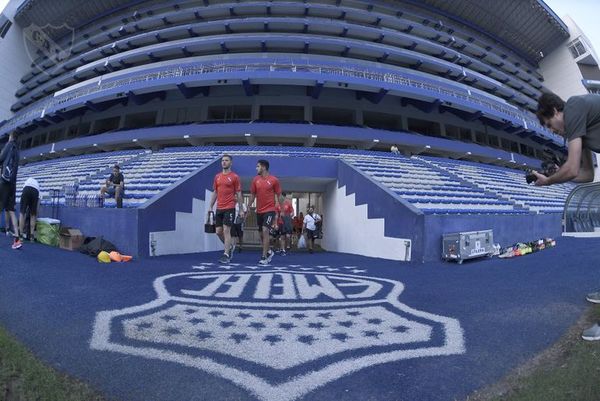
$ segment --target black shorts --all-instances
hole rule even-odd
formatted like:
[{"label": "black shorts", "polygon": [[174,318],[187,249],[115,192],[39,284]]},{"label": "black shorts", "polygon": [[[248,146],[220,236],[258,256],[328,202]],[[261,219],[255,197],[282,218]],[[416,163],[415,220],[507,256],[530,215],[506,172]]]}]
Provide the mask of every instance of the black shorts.
[{"label": "black shorts", "polygon": [[232,237],[243,238],[243,230],[241,222],[240,224],[233,224],[231,228],[231,235]]},{"label": "black shorts", "polygon": [[312,240],[319,238],[318,237],[318,231],[316,230],[311,230],[307,229],[306,232],[307,239]]},{"label": "black shorts", "polygon": [[293,230],[292,217],[290,216],[282,216],[283,222],[283,224],[281,228],[280,226],[281,234],[285,235],[290,234],[291,234]]},{"label": "black shorts", "polygon": [[25,214],[29,210],[30,215],[37,215],[37,210],[39,198],[39,191],[33,187],[27,186],[23,189],[21,196],[20,205],[20,213]]},{"label": "black shorts", "polygon": [[228,226],[232,226],[234,221],[235,215],[235,208],[230,208],[232,209],[227,209],[221,210],[217,209],[216,212],[216,216],[215,223],[216,227]]},{"label": "black shorts", "polygon": [[275,221],[275,217],[276,213],[273,211],[271,212],[261,213],[257,213],[257,225],[259,229],[260,230],[263,226],[268,228],[272,226],[273,225]]},{"label": "black shorts", "polygon": [[4,181],[0,178],[0,213],[2,210],[11,211],[15,211],[16,189],[16,183],[9,183]]}]

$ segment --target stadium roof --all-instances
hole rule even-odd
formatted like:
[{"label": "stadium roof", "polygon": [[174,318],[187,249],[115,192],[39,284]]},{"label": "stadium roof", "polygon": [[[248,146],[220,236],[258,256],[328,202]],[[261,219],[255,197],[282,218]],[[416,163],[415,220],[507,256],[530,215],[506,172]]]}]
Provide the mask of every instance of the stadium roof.
[{"label": "stadium roof", "polygon": [[[507,47],[530,62],[535,64],[542,57],[540,53],[547,54],[569,37],[568,28],[552,10],[541,0],[399,0],[390,2],[409,4],[456,21],[488,36],[493,40]],[[51,1],[47,0],[24,0],[18,9],[15,18],[18,23],[24,27],[34,24],[41,26],[49,24],[57,27],[63,25],[77,29],[93,20],[110,14],[120,9],[134,6],[141,3],[151,4],[157,1],[137,0],[96,0],[92,1],[72,0]],[[70,31],[64,28],[47,33],[56,40]]]},{"label": "stadium roof", "polygon": [[405,0],[405,2],[427,9],[435,14],[439,14],[459,22],[485,34],[516,52],[528,60],[537,62],[543,57],[540,52],[547,55],[569,37],[569,31],[565,23],[541,0],[432,0]]}]

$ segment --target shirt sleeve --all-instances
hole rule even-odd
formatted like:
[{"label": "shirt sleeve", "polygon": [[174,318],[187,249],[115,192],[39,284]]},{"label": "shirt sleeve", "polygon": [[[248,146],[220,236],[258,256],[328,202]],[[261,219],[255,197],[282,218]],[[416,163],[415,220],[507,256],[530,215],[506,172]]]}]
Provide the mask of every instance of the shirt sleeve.
[{"label": "shirt sleeve", "polygon": [[587,127],[587,117],[588,107],[584,99],[576,97],[568,100],[564,110],[565,136],[568,141],[582,137],[587,133],[586,125]]}]

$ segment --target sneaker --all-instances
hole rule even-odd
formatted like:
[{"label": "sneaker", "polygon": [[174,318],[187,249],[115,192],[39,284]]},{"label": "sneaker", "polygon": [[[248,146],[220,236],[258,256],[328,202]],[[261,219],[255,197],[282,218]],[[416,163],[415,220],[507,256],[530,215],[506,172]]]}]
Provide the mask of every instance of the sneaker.
[{"label": "sneaker", "polygon": [[269,262],[267,258],[263,257],[262,257],[260,261],[258,263],[259,265],[264,266],[269,265]]},{"label": "sneaker", "polygon": [[274,255],[274,253],[270,248],[266,258],[267,262],[267,264],[270,263]]},{"label": "sneaker", "polygon": [[285,250],[280,250],[279,255],[282,256],[286,256],[287,254]]},{"label": "sneaker", "polygon": [[15,238],[14,243],[13,241],[12,248],[13,250],[20,249],[22,247],[22,243],[19,238]]},{"label": "sneaker", "polygon": [[600,292],[593,292],[595,293],[591,293],[586,296],[586,300],[592,303],[600,304]]},{"label": "sneaker", "polygon": [[582,334],[582,338],[585,340],[590,341],[600,340],[600,326],[597,322],[596,324],[588,329],[584,330]]},{"label": "sneaker", "polygon": [[222,264],[226,264],[229,263],[230,259],[229,255],[225,254],[224,253],[218,261]]}]

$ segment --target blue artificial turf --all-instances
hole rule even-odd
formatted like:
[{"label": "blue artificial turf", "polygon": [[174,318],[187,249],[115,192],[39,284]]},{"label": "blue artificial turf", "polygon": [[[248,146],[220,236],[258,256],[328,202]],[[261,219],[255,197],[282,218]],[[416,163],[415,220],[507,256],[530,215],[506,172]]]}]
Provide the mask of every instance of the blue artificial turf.
[{"label": "blue artificial turf", "polygon": [[[408,264],[345,254],[324,253],[276,255],[270,267],[257,269],[258,252],[238,253],[230,270],[216,263],[219,253],[163,257],[107,266],[86,255],[26,242],[22,250],[12,251],[8,237],[0,240],[0,323],[43,360],[59,370],[86,381],[109,397],[124,400],[163,401],[178,400],[273,400],[277,399],[302,400],[414,400],[425,401],[460,400],[481,387],[497,381],[511,369],[556,342],[586,309],[585,293],[600,289],[599,239],[558,238],[557,247],[526,256],[503,260],[494,258],[469,261],[461,265],[449,263]],[[432,328],[430,340],[405,344],[380,344],[375,338],[385,331],[382,316],[348,317],[361,324],[351,332],[378,345],[342,349],[347,343],[345,320],[332,318],[327,312],[346,313],[357,309],[321,294],[313,300],[301,299],[291,301],[294,310],[306,311],[306,320],[299,314],[291,324],[318,338],[338,338],[341,349],[326,349],[314,343],[315,356],[305,343],[272,355],[278,362],[255,361],[248,355],[267,358],[289,332],[301,341],[313,341],[293,331],[262,332],[261,322],[244,317],[262,311],[275,321],[287,313],[274,302],[258,300],[251,280],[237,300],[244,305],[219,305],[229,298],[208,297],[215,307],[237,317],[219,321],[220,327],[197,321],[198,335],[214,339],[236,324],[241,330],[230,341],[218,340],[208,349],[166,342],[170,334],[164,332],[162,343],[130,338],[124,330],[127,320],[144,318],[186,304],[191,315],[199,306],[181,299],[113,319],[109,341],[129,348],[163,350],[182,357],[178,360],[159,359],[154,355],[142,356],[124,352],[92,349],[90,345],[97,312],[119,310],[149,303],[158,297],[152,284],[159,276],[188,273],[164,283],[170,295],[181,297],[185,288],[202,288],[200,279],[189,280],[190,274],[222,276],[233,273],[230,282],[260,271],[277,275],[292,273],[316,280],[315,272],[334,281],[340,273],[375,281],[386,278],[405,285],[398,302],[416,310],[458,320],[464,334],[464,353],[413,357],[369,365],[369,355],[444,346],[447,339],[439,324],[430,322],[426,317],[400,311],[384,303],[382,311]],[[360,368],[336,371],[339,362],[366,359]],[[380,298],[392,287],[391,281],[381,281]],[[226,368],[242,372],[245,378],[232,379]],[[256,390],[257,386],[263,389],[282,387],[283,393]],[[342,287],[342,291],[358,292],[365,287]],[[259,339],[244,348],[245,336]],[[219,374],[211,371],[212,362],[223,368]],[[310,321],[322,308],[324,316]],[[188,357],[200,362],[190,365]],[[330,368],[327,379],[322,371]]]}]

